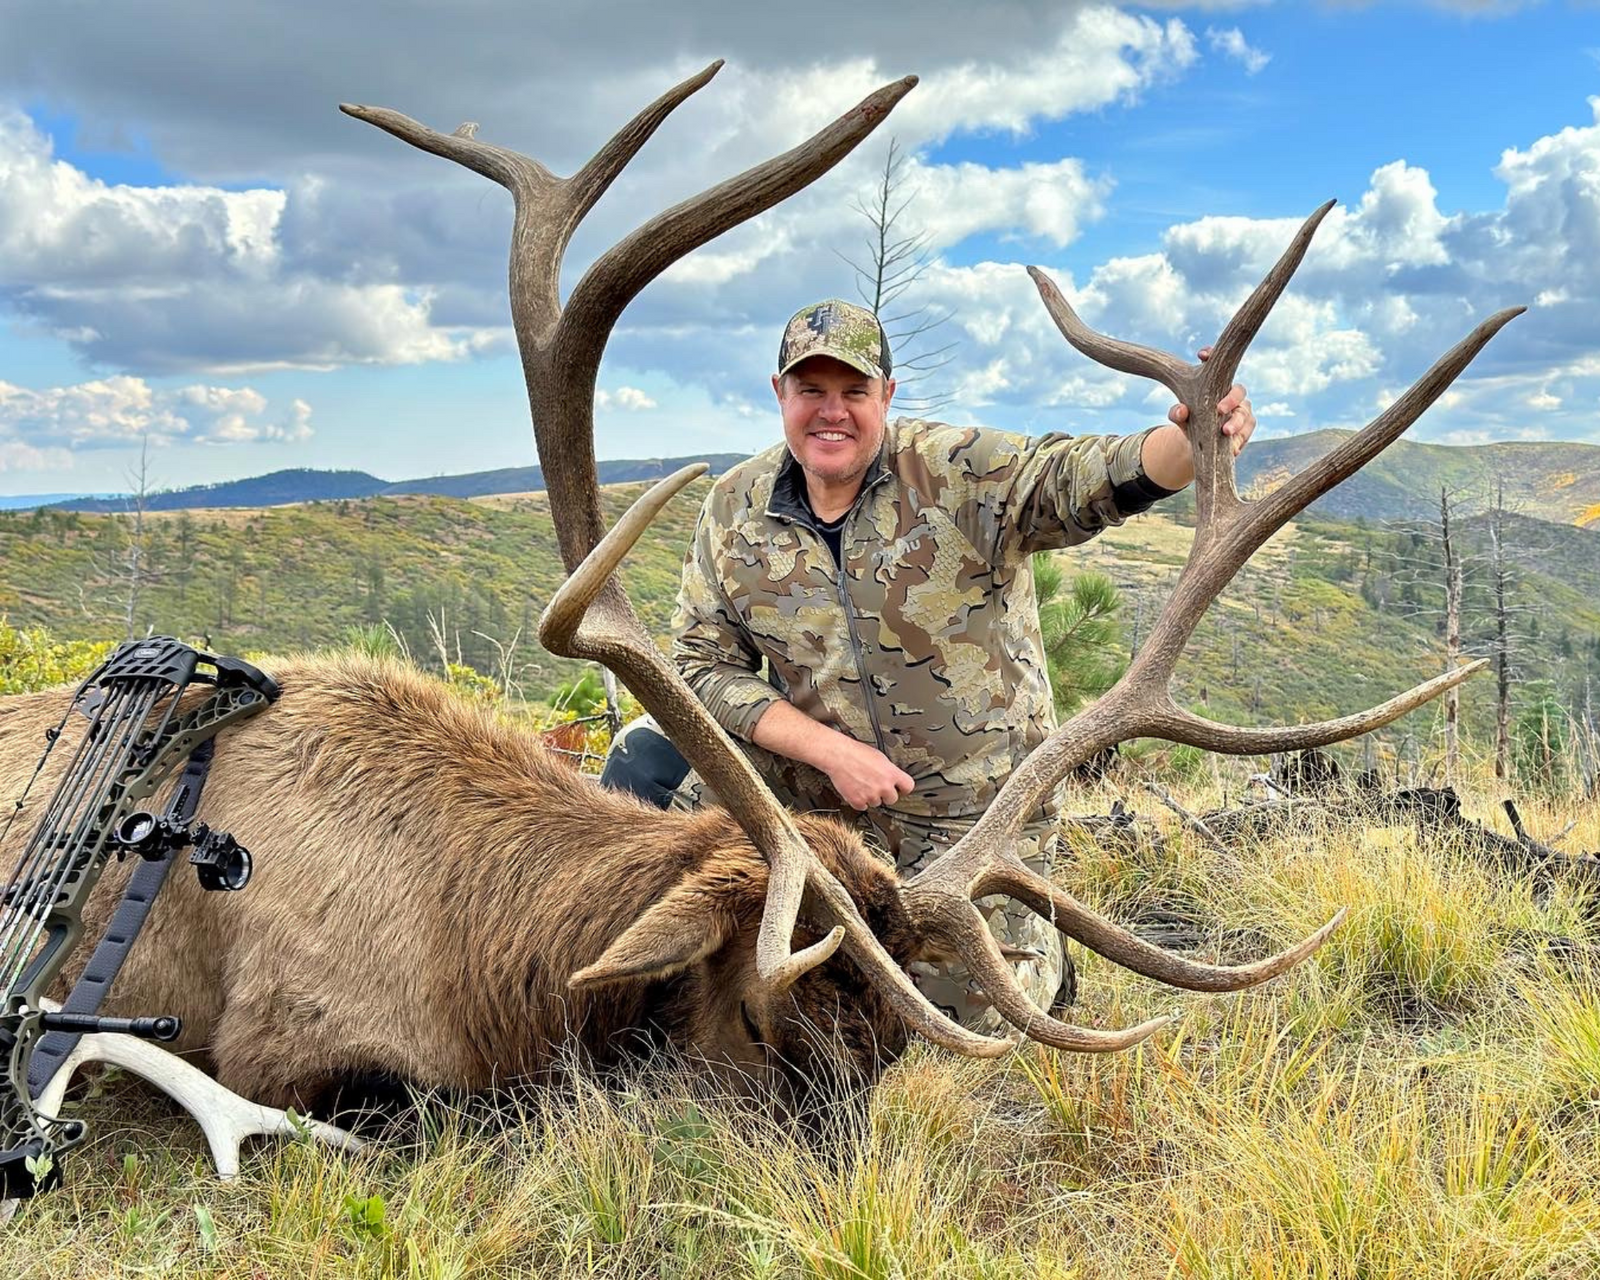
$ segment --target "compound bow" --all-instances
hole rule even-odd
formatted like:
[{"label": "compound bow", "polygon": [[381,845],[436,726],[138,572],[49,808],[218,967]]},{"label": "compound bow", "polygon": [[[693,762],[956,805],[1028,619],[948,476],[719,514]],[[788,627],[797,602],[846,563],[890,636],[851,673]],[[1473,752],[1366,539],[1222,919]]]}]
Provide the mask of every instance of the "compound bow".
[{"label": "compound bow", "polygon": [[[0,830],[0,847],[52,752],[65,740],[77,738],[71,760],[0,896],[0,1199],[28,1197],[60,1183],[60,1156],[85,1138],[84,1123],[43,1114],[35,1102],[83,1033],[116,1031],[170,1042],[182,1030],[176,1017],[101,1018],[96,1015],[178,853],[187,847],[205,889],[242,889],[250,874],[250,855],[229,835],[193,821],[218,732],[267,707],[280,693],[272,679],[243,661],[209,655],[171,638],[156,637],[121,645],[80,687],[60,723],[46,732],[47,745],[27,788]],[[84,935],[83,909],[111,854],[142,859],[80,978],[58,1013],[44,1010],[41,1000]],[[187,766],[166,807],[158,814],[140,807],[187,757]],[[184,697],[196,685],[212,688],[203,700]],[[69,732],[75,712],[84,723]]]}]

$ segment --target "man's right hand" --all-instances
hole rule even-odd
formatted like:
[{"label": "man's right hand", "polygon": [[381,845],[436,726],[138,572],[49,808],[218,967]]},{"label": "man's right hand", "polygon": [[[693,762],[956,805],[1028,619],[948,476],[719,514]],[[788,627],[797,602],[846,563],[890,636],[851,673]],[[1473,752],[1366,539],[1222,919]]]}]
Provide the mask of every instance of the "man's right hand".
[{"label": "man's right hand", "polygon": [[779,701],[772,703],[757,722],[751,736],[756,745],[780,755],[805,762],[826,774],[843,802],[857,811],[892,803],[915,788],[915,781],[878,749],[813,720],[787,702]]},{"label": "man's right hand", "polygon": [[836,762],[824,769],[837,792],[846,805],[857,810],[892,804],[915,787],[914,780],[876,748],[843,735],[839,735]]}]

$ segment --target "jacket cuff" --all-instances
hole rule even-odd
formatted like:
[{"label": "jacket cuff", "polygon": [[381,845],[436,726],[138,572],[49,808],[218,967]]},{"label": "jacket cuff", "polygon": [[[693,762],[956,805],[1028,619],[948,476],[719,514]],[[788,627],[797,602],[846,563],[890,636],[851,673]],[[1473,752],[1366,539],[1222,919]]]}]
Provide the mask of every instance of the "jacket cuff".
[{"label": "jacket cuff", "polygon": [[1114,504],[1122,515],[1129,516],[1144,512],[1156,502],[1180,491],[1159,486],[1147,476],[1142,461],[1142,453],[1145,440],[1158,427],[1152,427],[1134,435],[1122,438],[1113,449],[1108,468]]}]

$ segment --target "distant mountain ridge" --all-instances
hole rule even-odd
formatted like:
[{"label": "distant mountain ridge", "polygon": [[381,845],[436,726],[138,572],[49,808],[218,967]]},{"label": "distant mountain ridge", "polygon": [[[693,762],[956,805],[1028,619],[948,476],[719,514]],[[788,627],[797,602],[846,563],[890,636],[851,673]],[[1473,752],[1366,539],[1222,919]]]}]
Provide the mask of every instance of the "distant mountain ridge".
[{"label": "distant mountain ridge", "polygon": [[[1327,518],[1368,521],[1436,518],[1441,485],[1456,494],[1463,515],[1482,508],[1495,482],[1503,483],[1509,505],[1527,515],[1555,523],[1600,529],[1600,446],[1568,442],[1524,442],[1477,445],[1434,445],[1401,439],[1315,505],[1312,512]],[[538,465],[391,482],[358,470],[284,470],[257,477],[151,494],[145,508],[154,511],[205,508],[263,508],[294,503],[415,494],[462,498],[541,491],[546,485]],[[1349,437],[1350,432],[1325,430],[1294,436],[1254,440],[1238,462],[1238,485],[1244,495],[1268,493]],[[599,461],[600,483],[611,484],[657,479],[689,463],[706,462],[717,476],[748,456],[736,452],[668,458]],[[38,502],[0,499],[0,507],[51,506],[68,511],[116,513],[128,510],[127,497],[80,497],[58,502],[43,494]]]},{"label": "distant mountain ridge", "polygon": [[[263,508],[315,501],[357,500],[370,497],[421,494],[459,498],[542,491],[545,487],[542,468],[537,465],[391,482],[359,470],[286,469],[251,478],[154,493],[145,498],[146,511],[222,508]],[[610,484],[658,479],[692,463],[705,462],[716,476],[749,456],[735,453],[719,453],[684,457],[598,461],[599,483]],[[119,513],[128,510],[129,497],[80,497],[65,501],[45,501],[25,505],[51,506],[59,510],[100,513]]]},{"label": "distant mountain ridge", "polygon": [[[1401,439],[1311,507],[1314,513],[1334,519],[1403,520],[1438,518],[1440,486],[1452,491],[1463,515],[1483,509],[1496,482],[1503,484],[1508,507],[1549,522],[1600,529],[1600,446],[1569,442],[1515,442],[1460,446],[1428,444]],[[1253,440],[1238,462],[1238,486],[1244,496],[1270,492],[1354,433],[1325,429],[1303,435]]]}]

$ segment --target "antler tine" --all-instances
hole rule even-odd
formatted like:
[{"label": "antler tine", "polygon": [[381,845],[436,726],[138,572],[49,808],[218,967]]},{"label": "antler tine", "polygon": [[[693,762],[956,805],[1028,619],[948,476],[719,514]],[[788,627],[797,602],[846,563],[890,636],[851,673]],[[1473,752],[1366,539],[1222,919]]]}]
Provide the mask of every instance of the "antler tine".
[{"label": "antler tine", "polygon": [[[809,850],[787,813],[639,623],[611,575],[662,506],[707,469],[698,463],[665,478],[642,495],[552,598],[539,623],[540,640],[551,652],[598,661],[615,671],[659,722],[672,726],[672,740],[697,766],[769,861],[769,891],[757,948],[757,969],[775,995],[842,945],[912,1030],[939,1045],[967,1056],[994,1057],[1011,1049],[1012,1041],[975,1034],[942,1014],[913,984],[860,915],[849,893]],[[807,892],[818,909],[837,924],[823,940],[791,955],[794,925]]]},{"label": "antler tine", "polygon": [[1126,1029],[1111,1032],[1068,1024],[1040,1011],[1027,996],[1004,957],[1000,947],[974,906],[968,901],[963,912],[940,920],[940,930],[954,943],[981,990],[996,1012],[1032,1040],[1063,1051],[1096,1053],[1128,1049],[1167,1025],[1172,1019],[1162,1016]]},{"label": "antler tine", "polygon": [[1114,369],[1161,382],[1183,400],[1196,371],[1195,367],[1164,351],[1110,337],[1087,326],[1076,313],[1052,279],[1040,268],[1030,265],[1027,269],[1048,312],[1067,341],[1090,359]]},{"label": "antler tine", "polygon": [[537,194],[553,191],[560,181],[543,166],[531,158],[515,151],[476,140],[471,132],[441,133],[395,110],[358,104],[339,104],[339,111],[374,126],[417,148],[446,158],[487,177],[514,192],[525,191]]},{"label": "antler tine", "polygon": [[1398,399],[1368,425],[1266,497],[1252,504],[1251,521],[1261,527],[1260,537],[1252,537],[1251,551],[1292,517],[1355,472],[1403,434],[1452,383],[1500,329],[1527,309],[1513,306],[1489,317],[1446,353]]},{"label": "antler tine", "polygon": [[749,761],[706,710],[645,631],[611,574],[663,506],[709,468],[695,463],[658,482],[639,498],[558,590],[539,619],[539,641],[553,653],[599,662],[617,673],[640,701],[669,731],[674,744],[690,759],[769,860],[769,902],[777,902],[777,918],[788,917],[779,955],[771,945],[757,957],[764,976],[777,975],[789,958],[791,933],[801,905],[811,855],[790,818],[761,781]]},{"label": "antler tine", "polygon": [[1382,704],[1345,717],[1302,725],[1258,728],[1228,725],[1206,719],[1172,705],[1162,719],[1155,736],[1222,754],[1260,755],[1318,747],[1355,738],[1384,726],[1461,683],[1489,666],[1488,660],[1479,659],[1439,675]]},{"label": "antler tine", "polygon": [[1207,366],[1213,369],[1216,385],[1226,388],[1231,385],[1244,354],[1303,259],[1312,239],[1323,220],[1336,204],[1336,200],[1328,200],[1307,217],[1280,258],[1225,327],[1213,346]]},{"label": "antler tine", "polygon": [[567,307],[562,340],[575,369],[598,364],[605,336],[628,303],[648,283],[678,259],[727,230],[758,215],[815,181],[852,151],[918,82],[913,75],[876,89],[851,110],[801,144],[656,215],[597,259],[572,291]]},{"label": "antler tine", "polygon": [[1283,951],[1247,964],[1224,966],[1197,962],[1149,943],[1079,902],[1076,898],[1025,866],[1008,850],[989,869],[983,880],[974,888],[973,898],[1005,893],[1056,925],[1058,931],[1121,967],[1171,986],[1202,992],[1229,992],[1259,985],[1290,970],[1322,945],[1348,914],[1343,908],[1309,936]]},{"label": "antler tine", "polygon": [[609,141],[570,179],[574,193],[573,221],[574,227],[607,189],[670,113],[686,99],[710,82],[725,64],[718,58],[700,72],[677,85],[640,112]]},{"label": "antler tine", "polygon": [[[1334,204],[1330,199],[1305,219],[1282,255],[1232,317],[1212,347],[1209,359],[1198,369],[1178,401],[1190,408],[1185,427],[1193,460],[1196,527],[1191,562],[1207,557],[1212,544],[1224,539],[1240,518],[1243,505],[1237,493],[1233,450],[1219,429],[1215,405],[1227,394],[1248,345],[1253,340],[1304,257],[1313,236]],[[1221,586],[1205,588],[1206,604]],[[1236,564],[1225,569],[1224,583],[1237,569]]]}]

